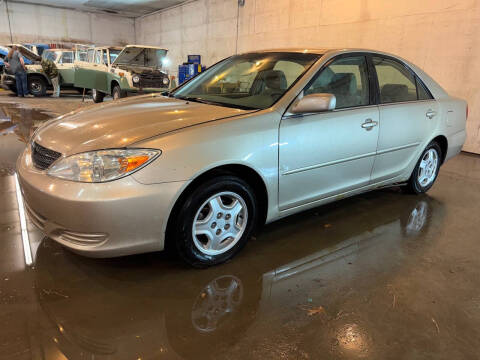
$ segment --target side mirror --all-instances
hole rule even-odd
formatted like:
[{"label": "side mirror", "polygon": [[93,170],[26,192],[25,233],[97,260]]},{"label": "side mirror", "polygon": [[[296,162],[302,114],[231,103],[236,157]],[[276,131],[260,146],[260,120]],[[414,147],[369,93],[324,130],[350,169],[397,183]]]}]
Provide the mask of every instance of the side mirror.
[{"label": "side mirror", "polygon": [[294,114],[311,113],[322,112],[332,110],[334,110],[336,105],[336,99],[335,95],[327,93],[319,93],[315,94],[309,94],[298,100],[292,105],[290,112]]}]

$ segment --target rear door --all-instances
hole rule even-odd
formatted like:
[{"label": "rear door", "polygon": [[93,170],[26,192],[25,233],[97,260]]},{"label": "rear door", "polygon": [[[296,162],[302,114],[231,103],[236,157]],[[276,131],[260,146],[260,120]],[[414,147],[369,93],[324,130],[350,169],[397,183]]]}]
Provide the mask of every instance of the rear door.
[{"label": "rear door", "polygon": [[390,179],[402,174],[417,154],[420,146],[424,146],[425,141],[434,128],[438,110],[437,103],[418,77],[414,74],[412,70],[399,60],[385,56],[374,55],[372,59],[373,65],[378,81],[379,96],[380,128],[376,159],[372,173],[372,183]]},{"label": "rear door", "polygon": [[107,80],[108,74],[108,68],[103,59],[103,52],[106,50],[100,49],[89,49],[87,59],[87,61],[77,61],[75,65],[75,87],[90,89],[94,89],[106,93],[108,92],[108,84]]}]

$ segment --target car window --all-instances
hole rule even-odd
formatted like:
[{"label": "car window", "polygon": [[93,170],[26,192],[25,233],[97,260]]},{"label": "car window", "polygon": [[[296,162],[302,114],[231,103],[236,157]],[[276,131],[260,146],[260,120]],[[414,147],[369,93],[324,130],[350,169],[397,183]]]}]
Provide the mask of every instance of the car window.
[{"label": "car window", "polygon": [[105,49],[103,52],[103,63],[107,65],[108,65],[108,57],[107,52]]},{"label": "car window", "polygon": [[96,50],[95,52],[95,56],[94,63],[98,64],[102,64],[102,50]]},{"label": "car window", "polygon": [[53,61],[54,63],[57,58],[57,53],[53,51],[45,51],[42,56],[44,59]]},{"label": "car window", "polygon": [[380,104],[411,101],[417,100],[417,89],[415,76],[401,63],[392,59],[377,57],[373,57],[373,62],[377,75],[380,94]]},{"label": "car window", "polygon": [[87,60],[88,62],[93,63],[94,61],[94,56],[95,50],[93,49],[89,49],[87,52],[88,56],[88,60]]},{"label": "car window", "polygon": [[61,61],[64,64],[70,63],[73,63],[73,52],[65,52],[62,54]]},{"label": "car window", "polygon": [[110,49],[109,48],[110,64],[112,64],[118,56],[121,51],[122,50]]},{"label": "car window", "polygon": [[416,83],[418,100],[429,100],[433,98],[430,93],[429,93],[421,82],[417,77],[416,79]]},{"label": "car window", "polygon": [[319,93],[329,93],[335,95],[336,99],[336,109],[361,106],[369,104],[369,89],[367,65],[365,56],[353,56],[351,57],[345,57],[334,61],[320,72],[310,86],[305,89],[304,95]]},{"label": "car window", "polygon": [[205,72],[200,74],[174,92],[174,97],[185,98],[226,106],[242,108],[263,109],[272,106],[290,87],[319,58],[318,54],[270,52],[272,53],[253,53],[233,56],[213,66]]}]

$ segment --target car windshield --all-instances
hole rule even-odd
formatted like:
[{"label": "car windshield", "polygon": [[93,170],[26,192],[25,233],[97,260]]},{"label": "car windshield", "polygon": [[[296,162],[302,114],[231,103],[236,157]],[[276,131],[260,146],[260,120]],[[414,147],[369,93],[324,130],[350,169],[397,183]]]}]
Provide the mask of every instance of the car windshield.
[{"label": "car windshield", "polygon": [[234,56],[226,59],[213,66],[173,92],[172,96],[176,98],[208,103],[216,105],[248,109],[264,109],[271,106],[284,95],[287,91],[321,55],[314,54],[270,52],[272,53],[253,53]]},{"label": "car windshield", "polygon": [[54,62],[55,62],[58,56],[58,54],[56,52],[52,51],[44,51],[42,57],[45,59],[50,60]]},{"label": "car windshield", "polygon": [[109,51],[110,57],[110,64],[112,64],[118,56],[121,51],[121,50],[110,49]]}]

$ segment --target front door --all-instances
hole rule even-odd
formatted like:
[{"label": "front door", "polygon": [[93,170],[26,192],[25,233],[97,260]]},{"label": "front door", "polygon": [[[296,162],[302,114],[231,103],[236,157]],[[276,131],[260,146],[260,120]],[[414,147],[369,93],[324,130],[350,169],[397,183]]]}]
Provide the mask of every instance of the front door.
[{"label": "front door", "polygon": [[61,53],[60,58],[56,65],[59,72],[62,84],[65,85],[72,86],[74,83],[74,52],[66,51]]},{"label": "front door", "polygon": [[377,75],[379,92],[380,129],[376,160],[372,174],[372,182],[379,182],[394,178],[403,173],[411,162],[416,160],[421,147],[425,146],[424,141],[436,126],[435,123],[439,106],[415,74],[403,64],[394,59],[375,55],[372,60]]},{"label": "front door", "polygon": [[379,130],[379,112],[371,92],[372,82],[369,74],[366,57],[362,55],[352,56],[336,58],[323,69],[304,90],[302,95],[317,93],[330,93],[335,95],[337,104],[335,110],[321,113],[287,116],[283,118],[280,125],[279,142],[279,210],[284,210],[343,193],[353,189],[368,185],[375,157]]}]

